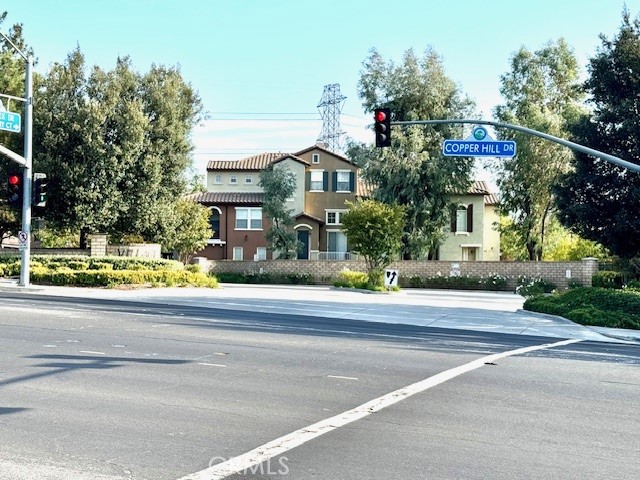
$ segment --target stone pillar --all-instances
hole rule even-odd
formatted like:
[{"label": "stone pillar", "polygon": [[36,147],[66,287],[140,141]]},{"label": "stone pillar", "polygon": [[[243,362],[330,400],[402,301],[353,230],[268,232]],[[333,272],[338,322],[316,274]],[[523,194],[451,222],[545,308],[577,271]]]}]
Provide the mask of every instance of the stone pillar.
[{"label": "stone pillar", "polygon": [[107,234],[93,234],[89,235],[90,245],[90,257],[102,257],[106,256],[107,246]]},{"label": "stone pillar", "polygon": [[588,287],[592,287],[592,278],[594,274],[598,272],[598,265],[599,259],[591,257],[587,257],[582,259],[583,281],[583,285]]}]

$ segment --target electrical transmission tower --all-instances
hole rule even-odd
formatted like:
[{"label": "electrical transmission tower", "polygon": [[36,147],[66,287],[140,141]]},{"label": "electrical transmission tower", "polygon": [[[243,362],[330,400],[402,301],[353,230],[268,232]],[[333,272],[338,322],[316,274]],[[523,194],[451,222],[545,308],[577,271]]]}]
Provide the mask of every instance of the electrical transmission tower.
[{"label": "electrical transmission tower", "polygon": [[323,95],[317,107],[320,111],[323,122],[322,132],[316,141],[325,144],[328,149],[334,152],[338,152],[341,147],[340,137],[347,132],[341,131],[340,122],[340,115],[346,97],[340,94],[340,84],[330,84],[324,86]]}]

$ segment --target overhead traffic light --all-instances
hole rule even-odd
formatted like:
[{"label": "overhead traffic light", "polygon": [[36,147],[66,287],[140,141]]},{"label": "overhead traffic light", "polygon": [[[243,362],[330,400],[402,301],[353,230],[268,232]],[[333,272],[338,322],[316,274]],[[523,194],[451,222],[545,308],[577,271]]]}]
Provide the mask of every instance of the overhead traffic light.
[{"label": "overhead traffic light", "polygon": [[22,205],[23,199],[23,191],[24,187],[21,176],[16,173],[10,173],[7,178],[7,198],[9,205],[18,206]]},{"label": "overhead traffic light", "polygon": [[374,118],[375,122],[374,126],[375,134],[376,147],[382,148],[391,146],[391,114],[389,108],[378,108],[374,110]]},{"label": "overhead traffic light", "polygon": [[42,207],[46,206],[47,196],[47,175],[43,173],[33,173],[33,189],[32,204],[33,206]]}]

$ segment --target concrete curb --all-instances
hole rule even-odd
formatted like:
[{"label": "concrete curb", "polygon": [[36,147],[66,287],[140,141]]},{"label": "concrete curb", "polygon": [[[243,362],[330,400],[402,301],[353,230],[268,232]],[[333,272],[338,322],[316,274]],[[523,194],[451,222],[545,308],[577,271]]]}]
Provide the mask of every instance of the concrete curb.
[{"label": "concrete curb", "polygon": [[640,330],[638,333],[638,337],[632,337],[614,333],[616,329],[605,327],[598,327],[594,328],[593,326],[579,324],[570,320],[560,316],[537,312],[529,311],[522,309],[518,309],[515,313],[524,314],[532,314],[556,321],[562,321],[567,324],[585,328],[597,334],[610,338],[635,344],[640,344]]}]

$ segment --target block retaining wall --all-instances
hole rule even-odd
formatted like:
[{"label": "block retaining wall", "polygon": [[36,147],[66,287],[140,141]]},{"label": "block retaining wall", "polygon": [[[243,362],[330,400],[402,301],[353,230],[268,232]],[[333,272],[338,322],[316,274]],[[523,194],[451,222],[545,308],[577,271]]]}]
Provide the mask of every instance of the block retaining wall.
[{"label": "block retaining wall", "polygon": [[[428,277],[457,275],[475,277],[486,277],[492,274],[496,274],[506,277],[508,289],[515,289],[518,277],[525,276],[530,278],[540,277],[555,284],[560,289],[568,288],[569,282],[577,282],[585,286],[592,286],[592,275],[598,271],[598,261],[594,258],[586,258],[580,261],[564,262],[492,262],[488,261],[472,262],[430,261],[400,261],[392,263],[388,268],[398,270],[401,281],[407,285],[408,279],[415,276]],[[361,261],[329,261],[295,260],[241,261],[211,261],[207,262],[208,270],[214,273],[229,273],[310,274],[316,284],[332,284],[341,270],[366,271],[365,263]]]}]

